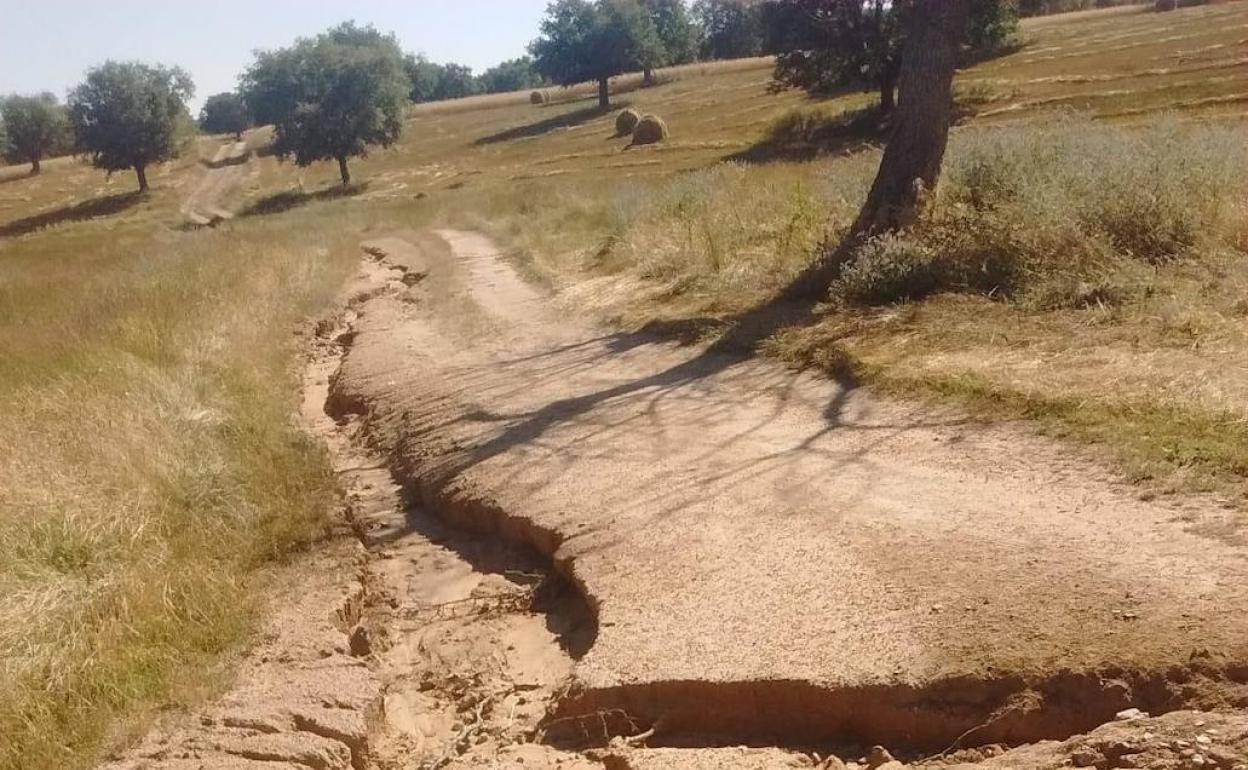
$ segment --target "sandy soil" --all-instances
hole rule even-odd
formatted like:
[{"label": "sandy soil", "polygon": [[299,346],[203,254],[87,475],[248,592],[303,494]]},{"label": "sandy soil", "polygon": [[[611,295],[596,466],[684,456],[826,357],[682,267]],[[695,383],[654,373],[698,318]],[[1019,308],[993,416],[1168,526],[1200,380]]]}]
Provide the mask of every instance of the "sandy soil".
[{"label": "sandy soil", "polygon": [[957,744],[1016,743],[1083,733],[1133,705],[1158,713],[1182,707],[1242,705],[1248,657],[1248,562],[1229,513],[1203,500],[1147,502],[1069,449],[1010,427],[987,428],[776,367],[596,328],[518,278],[487,239],[471,232],[411,233],[365,245],[379,267],[392,271],[358,301],[343,365],[333,381],[330,404],[338,415],[362,419],[363,434],[430,509],[452,521],[534,546],[576,587],[597,621],[597,633],[549,718],[565,741],[597,742],[654,728],[653,745],[759,742],[790,746],[887,743],[919,755]]}]

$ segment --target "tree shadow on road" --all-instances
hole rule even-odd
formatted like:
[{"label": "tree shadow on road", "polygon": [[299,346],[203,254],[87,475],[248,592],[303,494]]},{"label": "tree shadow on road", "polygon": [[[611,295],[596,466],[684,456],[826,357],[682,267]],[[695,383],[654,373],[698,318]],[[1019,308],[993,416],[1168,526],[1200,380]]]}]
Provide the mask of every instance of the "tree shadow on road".
[{"label": "tree shadow on road", "polygon": [[146,196],[136,191],[92,199],[61,208],[40,213],[0,225],[0,237],[16,237],[61,224],[84,221],[110,216],[126,210],[138,204]]}]

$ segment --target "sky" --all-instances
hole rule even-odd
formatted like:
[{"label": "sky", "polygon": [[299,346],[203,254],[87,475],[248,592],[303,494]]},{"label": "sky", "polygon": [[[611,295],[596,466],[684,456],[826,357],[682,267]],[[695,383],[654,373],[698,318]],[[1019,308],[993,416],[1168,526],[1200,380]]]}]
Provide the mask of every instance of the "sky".
[{"label": "sky", "polygon": [[82,80],[85,70],[108,59],[129,59],[183,67],[196,83],[195,109],[211,94],[234,89],[238,76],[252,60],[252,50],[284,47],[297,37],[313,35],[344,20],[371,23],[384,32],[395,32],[404,50],[424,53],[435,62],[453,61],[469,65],[477,72],[504,60],[523,55],[528,42],[535,37],[547,0],[215,0],[195,2],[175,0],[0,0],[0,94],[51,91],[64,100],[67,91]]}]

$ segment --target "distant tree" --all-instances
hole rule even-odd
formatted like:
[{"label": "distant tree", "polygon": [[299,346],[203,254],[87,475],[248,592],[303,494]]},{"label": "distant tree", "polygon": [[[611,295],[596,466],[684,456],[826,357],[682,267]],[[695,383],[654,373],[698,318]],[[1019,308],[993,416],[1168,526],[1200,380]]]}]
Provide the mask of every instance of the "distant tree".
[{"label": "distant tree", "polygon": [[291,48],[259,53],[255,62],[242,78],[241,90],[248,107],[257,120],[275,125],[274,151],[281,157],[292,157],[300,167],[321,160],[336,160],[344,188],[350,184],[349,158],[365,156],[371,145],[390,146],[399,138],[403,123],[403,110],[412,85],[404,69],[403,55],[394,37],[348,22],[311,39],[299,39]]},{"label": "distant tree", "polygon": [[216,134],[229,133],[241,140],[242,135],[252,124],[246,103],[238,93],[226,92],[208,97],[200,113],[199,122],[200,128],[207,132]]},{"label": "distant tree", "polygon": [[454,63],[449,63],[441,67],[441,76],[435,91],[435,100],[441,100],[461,98],[472,95],[478,92],[478,85],[471,68],[467,66]]},{"label": "distant tree", "polygon": [[422,54],[408,54],[404,56],[403,65],[409,84],[409,98],[414,103],[422,103],[435,100],[437,91],[443,75],[443,67],[438,64],[431,62]]},{"label": "distant tree", "polygon": [[0,119],[6,127],[7,141],[0,143],[0,152],[8,161],[30,163],[32,176],[41,173],[41,159],[67,147],[68,125],[66,111],[53,94],[44,93],[32,96],[11,95],[0,100]]},{"label": "distant tree", "polygon": [[176,157],[180,149],[182,136],[189,118],[186,101],[194,95],[194,86],[189,76],[181,69],[146,65],[141,63],[110,61],[88,72],[85,82],[74,89],[69,96],[69,113],[78,148],[89,156],[96,167],[112,171],[133,168],[138,178],[140,192],[146,192],[149,188],[146,172],[148,165]]},{"label": "distant tree", "polygon": [[531,58],[526,56],[503,62],[483,72],[478,79],[480,90],[486,93],[498,93],[531,89],[542,85],[544,81]]},{"label": "distant tree", "polygon": [[[775,0],[768,6],[767,23],[768,48],[777,52],[776,80],[780,83],[814,92],[824,92],[847,86],[871,87],[879,90],[881,110],[886,113],[893,109],[910,16],[919,0]],[[1015,0],[970,0],[965,40],[973,56],[988,55],[1004,46],[1017,31],[1017,10]]]},{"label": "distant tree", "polygon": [[610,108],[609,79],[622,73],[652,67],[662,60],[664,53],[654,22],[637,0],[555,0],[548,6],[539,37],[529,45],[538,72],[553,82],[566,86],[588,81],[597,81],[600,108]]},{"label": "distant tree", "polygon": [[[690,63],[697,58],[701,41],[697,25],[693,21],[684,0],[640,0],[643,7],[650,16],[662,49],[661,62],[658,66],[670,66]],[[653,81],[652,68],[643,69],[645,82],[650,85]]]},{"label": "distant tree", "polygon": [[693,13],[701,28],[702,56],[709,59],[728,59],[745,58],[760,55],[764,50],[763,3],[752,0],[696,0],[693,7]]}]

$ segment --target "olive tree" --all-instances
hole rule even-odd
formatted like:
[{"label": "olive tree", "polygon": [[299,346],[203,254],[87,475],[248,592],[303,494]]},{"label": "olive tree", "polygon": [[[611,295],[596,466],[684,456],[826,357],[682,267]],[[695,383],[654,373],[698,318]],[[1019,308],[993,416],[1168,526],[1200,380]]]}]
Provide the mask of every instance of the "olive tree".
[{"label": "olive tree", "polygon": [[133,169],[138,177],[140,192],[149,190],[146,170],[149,165],[176,157],[179,151],[179,139],[189,117],[185,101],[194,95],[194,84],[182,69],[131,62],[110,61],[89,71],[85,81],[71,92],[68,102],[70,119],[78,149],[90,158],[94,166],[110,171]]},{"label": "olive tree", "polygon": [[337,160],[343,186],[350,185],[349,158],[366,156],[370,146],[391,147],[399,138],[403,124],[403,111],[412,87],[405,70],[403,55],[393,36],[380,34],[375,28],[346,23],[310,39],[301,39],[289,48],[257,54],[256,61],[242,78],[241,92],[256,121],[275,125],[274,151],[282,158],[292,157],[300,167],[322,160]]},{"label": "olive tree", "polygon": [[610,108],[609,79],[623,73],[657,66],[663,59],[664,51],[653,19],[637,0],[556,0],[548,6],[538,39],[529,44],[539,74],[555,83],[566,86],[588,81],[597,82],[600,108]]},{"label": "olive tree", "polygon": [[6,127],[7,141],[0,141],[0,152],[7,160],[31,164],[31,176],[41,173],[41,159],[65,147],[68,125],[65,110],[53,94],[45,93],[32,96],[13,95],[0,99],[0,119]]},{"label": "olive tree", "polygon": [[241,139],[242,133],[251,127],[252,123],[246,104],[239,94],[226,92],[208,97],[201,110],[199,120],[200,128],[207,132],[217,134],[234,134],[237,139]]}]

